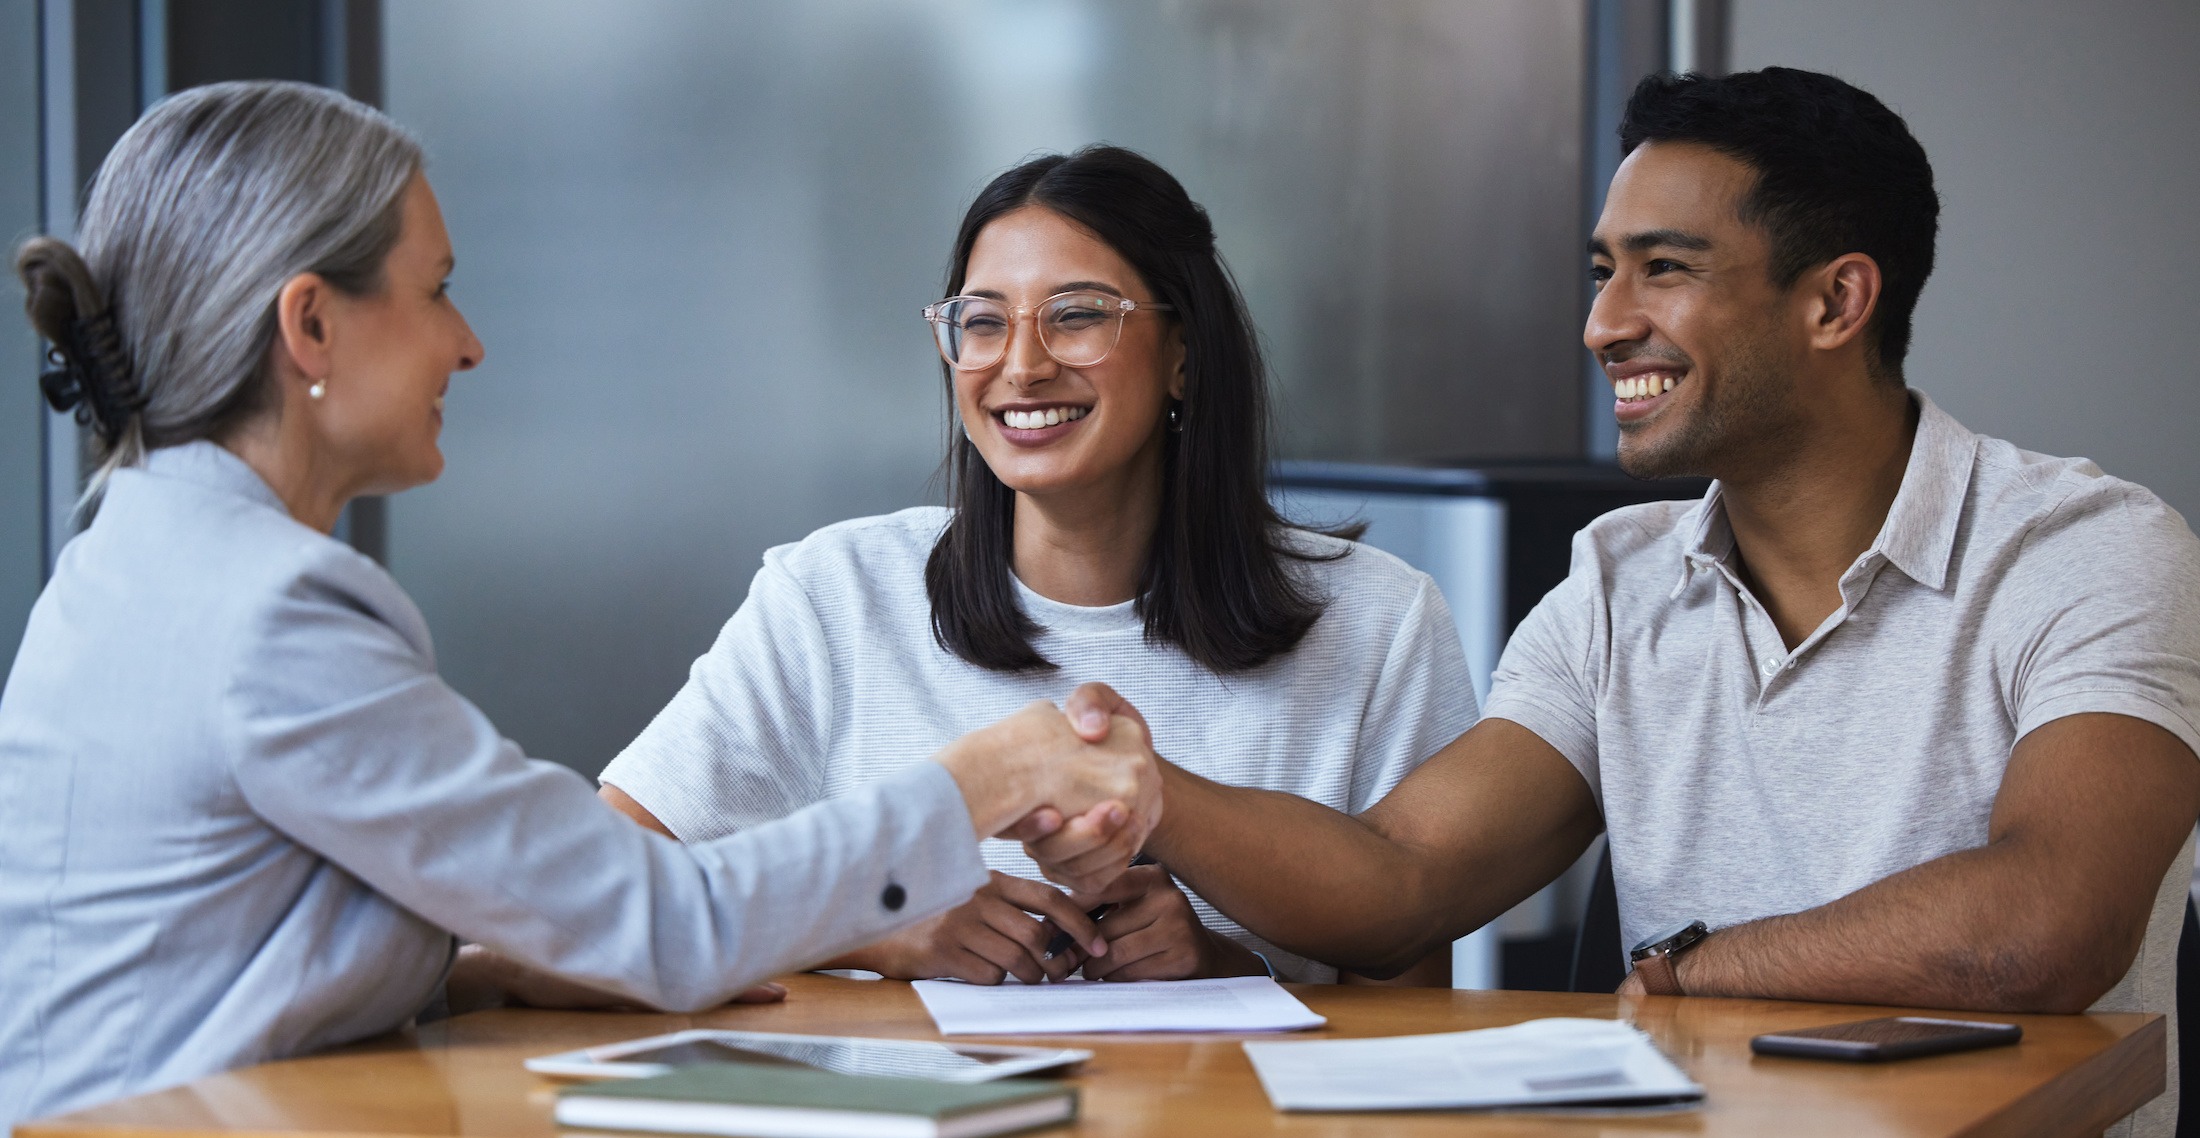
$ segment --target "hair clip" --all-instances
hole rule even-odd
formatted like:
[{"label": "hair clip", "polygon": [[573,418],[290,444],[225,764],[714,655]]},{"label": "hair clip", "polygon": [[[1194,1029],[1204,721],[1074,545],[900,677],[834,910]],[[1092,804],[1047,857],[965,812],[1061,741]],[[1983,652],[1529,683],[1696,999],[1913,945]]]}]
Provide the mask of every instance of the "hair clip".
[{"label": "hair clip", "polygon": [[92,317],[70,320],[65,343],[56,343],[48,353],[49,367],[38,376],[42,393],[56,412],[72,411],[78,424],[91,424],[108,441],[119,438],[148,401],[133,379],[110,308]]}]

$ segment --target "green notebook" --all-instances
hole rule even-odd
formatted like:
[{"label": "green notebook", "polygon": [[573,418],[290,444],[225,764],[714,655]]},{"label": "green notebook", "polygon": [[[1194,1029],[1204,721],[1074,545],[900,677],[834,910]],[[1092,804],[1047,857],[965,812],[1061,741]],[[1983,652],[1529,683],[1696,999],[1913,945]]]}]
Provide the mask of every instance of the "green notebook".
[{"label": "green notebook", "polygon": [[1077,1113],[1077,1088],[1058,1082],[1023,1080],[962,1084],[913,1079],[845,1075],[801,1069],[733,1064],[702,1064],[652,1078],[573,1086],[560,1091],[555,1117],[562,1124],[600,1128],[771,1138],[807,1138],[844,1135],[853,1138],[978,1138],[1073,1121]]}]

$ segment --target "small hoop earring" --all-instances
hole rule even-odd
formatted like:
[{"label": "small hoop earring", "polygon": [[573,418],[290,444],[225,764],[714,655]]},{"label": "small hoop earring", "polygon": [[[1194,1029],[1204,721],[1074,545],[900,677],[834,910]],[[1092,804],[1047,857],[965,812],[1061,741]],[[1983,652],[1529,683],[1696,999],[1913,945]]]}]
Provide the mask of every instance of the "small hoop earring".
[{"label": "small hoop earring", "polygon": [[1167,428],[1171,433],[1182,433],[1183,423],[1182,406],[1180,402],[1170,406],[1166,412]]},{"label": "small hoop earring", "polygon": [[324,398],[327,392],[327,380],[316,380],[308,389],[309,397],[314,400],[320,400]]}]

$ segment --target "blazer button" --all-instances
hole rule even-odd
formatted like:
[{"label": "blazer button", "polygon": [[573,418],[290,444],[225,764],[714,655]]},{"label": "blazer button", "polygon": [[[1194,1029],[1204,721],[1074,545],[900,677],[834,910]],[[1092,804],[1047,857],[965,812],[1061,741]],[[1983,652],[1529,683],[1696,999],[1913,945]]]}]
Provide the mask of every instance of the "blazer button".
[{"label": "blazer button", "polygon": [[886,886],[880,897],[881,904],[889,911],[899,911],[905,904],[907,895],[905,889],[897,883]]}]

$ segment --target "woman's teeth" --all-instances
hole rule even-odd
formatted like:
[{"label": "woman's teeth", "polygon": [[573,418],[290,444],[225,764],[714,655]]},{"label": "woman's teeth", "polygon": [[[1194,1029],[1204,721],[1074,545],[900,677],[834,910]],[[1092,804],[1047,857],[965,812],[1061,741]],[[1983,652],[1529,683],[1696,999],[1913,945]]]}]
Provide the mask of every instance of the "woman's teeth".
[{"label": "woman's teeth", "polygon": [[1002,420],[1009,427],[1019,429],[1040,429],[1082,419],[1090,409],[1081,407],[1061,407],[1030,411],[1006,411],[1002,413]]},{"label": "woman's teeth", "polygon": [[1653,374],[1614,381],[1615,394],[1620,401],[1633,401],[1651,398],[1673,389],[1678,381],[1675,376]]}]

